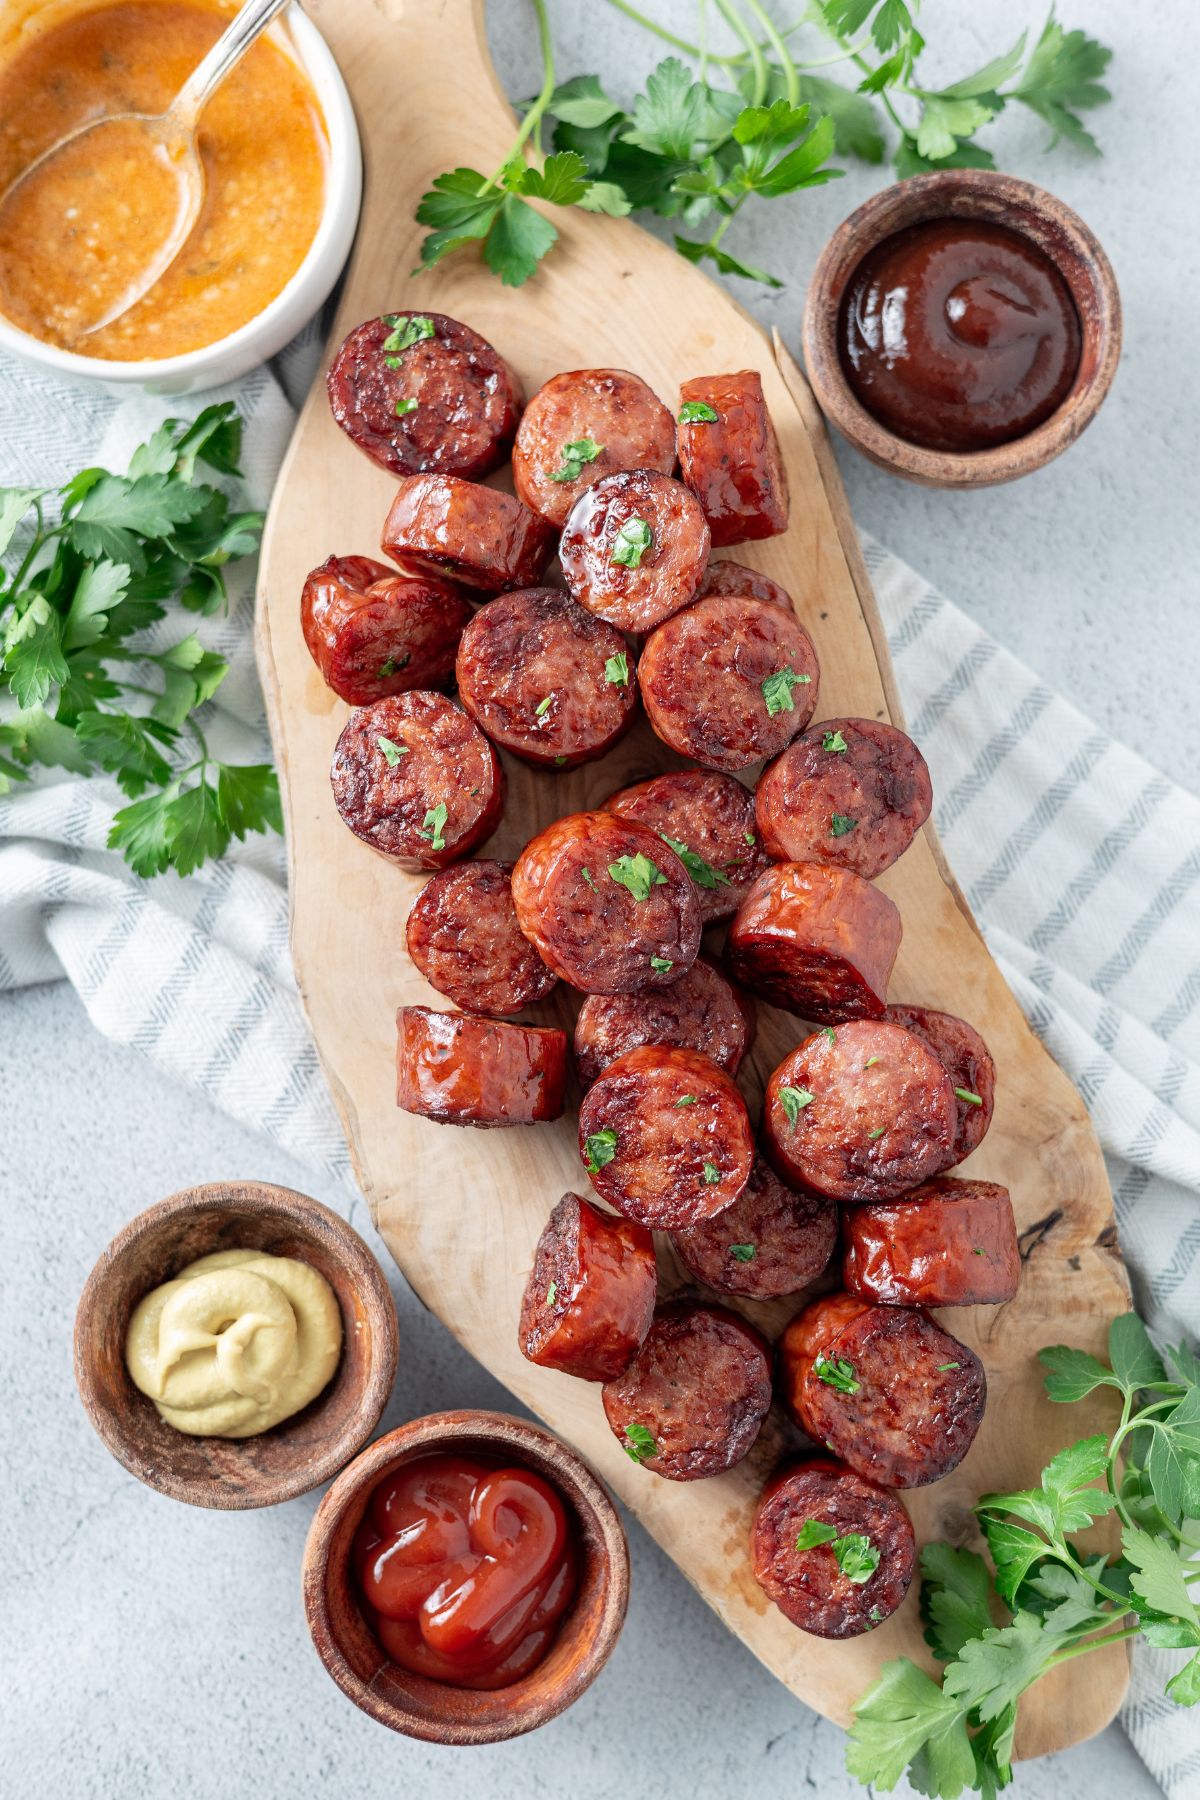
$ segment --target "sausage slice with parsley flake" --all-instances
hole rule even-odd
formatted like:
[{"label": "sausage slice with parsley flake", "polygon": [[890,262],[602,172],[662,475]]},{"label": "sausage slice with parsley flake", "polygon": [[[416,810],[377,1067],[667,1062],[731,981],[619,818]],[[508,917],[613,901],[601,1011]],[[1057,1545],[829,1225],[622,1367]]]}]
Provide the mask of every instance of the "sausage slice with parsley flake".
[{"label": "sausage slice with parsley flake", "polygon": [[938,1057],[950,1076],[958,1103],[954,1163],[961,1162],[983,1141],[992,1120],[995,1089],[995,1064],[981,1035],[967,1021],[946,1012],[916,1005],[891,1005],[883,1016],[913,1033]]},{"label": "sausage slice with parsley flake", "polygon": [[537,1244],[533,1266],[524,1291],[518,1335],[522,1354],[530,1361],[589,1381],[607,1381],[623,1373],[648,1332],[656,1305],[657,1275],[653,1238],[642,1226],[604,1213],[580,1196],[569,1192],[557,1203]]},{"label": "sausage slice with parsley flake", "polygon": [[623,1053],[649,1044],[683,1047],[701,1053],[729,1074],[735,1076],[753,1040],[756,1024],[755,1002],[735,988],[715,966],[701,955],[681,979],[665,990],[619,995],[591,995],[585,1000],[577,1017],[574,1040],[575,1061],[582,1082],[592,1082]]},{"label": "sausage slice with parsley flake", "polygon": [[886,1488],[866,1480],[832,1458],[813,1457],[780,1470],[766,1486],[756,1509],[750,1535],[754,1574],[764,1593],[794,1625],[815,1636],[841,1640],[872,1630],[898,1609],[908,1590],[917,1564],[914,1530],[901,1501]]},{"label": "sausage slice with parsley flake", "polygon": [[789,507],[788,480],[758,372],[748,371],[692,378],[681,385],[678,437],[681,478],[696,495],[709,523],[715,547],[772,537],[787,530]]},{"label": "sausage slice with parsley flake", "polygon": [[464,592],[449,582],[430,576],[403,575],[373,559],[359,556],[332,556],[307,576],[301,596],[301,625],[307,647],[328,686],[351,705],[363,705],[407,690],[441,688],[453,675],[459,638],[474,612]]},{"label": "sausage slice with parsley flake", "polygon": [[932,792],[928,768],[921,753],[905,733],[882,721],[837,717],[817,724],[798,737],[761,776],[756,789],[756,819],[767,853],[777,861],[814,861],[843,867],[871,880],[892,865],[907,849],[931,812]]},{"label": "sausage slice with parsley flake", "polygon": [[586,490],[572,508],[564,526],[559,553],[566,585],[580,605],[626,632],[647,632],[694,599],[705,573],[709,551],[709,532],[698,503],[683,485],[654,470],[634,469],[605,477]]},{"label": "sausage slice with parsley flake", "polygon": [[577,499],[586,488],[617,471],[642,468],[670,476],[676,461],[676,427],[669,411],[640,377],[618,368],[566,371],[553,377],[531,397],[517,433],[512,455],[515,490],[523,503],[560,531]]},{"label": "sausage slice with parsley flake", "polygon": [[684,1264],[698,1280],[719,1291],[748,1298],[768,1299],[798,1292],[824,1272],[834,1254],[838,1235],[838,1209],[830,1199],[796,1191],[781,1179],[762,1156],[757,1156],[746,1186],[733,1204],[712,1218],[674,1233],[673,1242]]},{"label": "sausage slice with parsley flake", "polygon": [[707,770],[670,771],[612,794],[603,809],[651,827],[679,855],[694,882],[705,926],[733,915],[756,878],[769,866],[758,839],[752,794],[742,783],[727,775]]}]

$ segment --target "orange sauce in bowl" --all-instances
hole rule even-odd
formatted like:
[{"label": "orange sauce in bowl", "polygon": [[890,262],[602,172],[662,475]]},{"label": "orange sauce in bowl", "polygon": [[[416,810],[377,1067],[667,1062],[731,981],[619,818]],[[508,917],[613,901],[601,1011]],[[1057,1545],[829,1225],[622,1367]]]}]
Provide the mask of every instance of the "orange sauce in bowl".
[{"label": "orange sauce in bowl", "polygon": [[[262,312],[296,273],[313,242],[324,209],[328,147],[321,111],[305,73],[276,43],[262,37],[214,94],[199,122],[198,142],[205,175],[205,199],[198,222],[171,268],[135,307],[100,330],[79,338],[77,325],[90,297],[111,292],[116,269],[135,263],[169,197],[162,175],[115,126],[91,135],[69,157],[55,158],[25,183],[0,215],[0,314],[37,338],[107,360],[158,360],[216,343]],[[69,13],[20,37],[0,67],[0,191],[64,133],[91,119],[119,112],[162,113],[228,21],[229,13],[185,0],[120,0]],[[90,157],[81,191],[79,161]]]}]

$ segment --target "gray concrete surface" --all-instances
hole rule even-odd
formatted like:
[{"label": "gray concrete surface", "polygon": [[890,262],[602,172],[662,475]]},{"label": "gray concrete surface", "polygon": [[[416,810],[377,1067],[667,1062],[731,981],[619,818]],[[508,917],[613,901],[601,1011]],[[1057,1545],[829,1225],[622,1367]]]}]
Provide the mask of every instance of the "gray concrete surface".
[{"label": "gray concrete surface", "polygon": [[[6,1277],[0,1336],[7,1399],[0,1411],[0,1604],[9,1650],[0,1732],[0,1794],[71,1800],[209,1799],[351,1794],[367,1800],[476,1791],[487,1796],[740,1796],[766,1787],[847,1797],[862,1791],[842,1773],[842,1736],[767,1677],[633,1523],[634,1594],[627,1628],[604,1678],[570,1713],[532,1738],[466,1755],[395,1739],[351,1709],[324,1675],[307,1640],[299,1602],[298,1561],[315,1498],[263,1513],[223,1517],[176,1507],[127,1478],[86,1427],[72,1384],[69,1334],[75,1299],[97,1252],[129,1215],[176,1187],[224,1176],[260,1176],[315,1190],[304,1169],[93,1032],[72,993],[60,985],[0,999],[0,1090],[5,1096]],[[993,130],[1005,166],[1051,185],[1083,213],[1111,251],[1126,297],[1128,351],[1115,391],[1095,427],[1061,464],[1018,486],[974,495],[930,494],[895,483],[843,450],[842,462],[859,522],[913,562],[1092,716],[1183,781],[1200,786],[1200,730],[1194,645],[1196,476],[1192,427],[1200,396],[1187,304],[1198,289],[1194,232],[1195,116],[1180,46],[1191,16],[1186,0],[1133,9],[1117,0],[1076,0],[1060,10],[1116,47],[1115,104],[1096,119],[1107,157],[1095,166],[1068,152],[1042,157],[1043,128],[1009,119]],[[766,210],[738,236],[741,250],[789,278],[778,296],[734,284],[738,297],[795,345],[806,271],[830,228],[881,179],[866,171]],[[400,1378],[385,1424],[452,1404],[509,1404],[502,1391],[415,1302],[395,1277],[404,1335]],[[562,76],[596,69],[626,97],[657,58],[655,44],[599,1],[550,0]],[[1116,1726],[1091,1743],[1019,1771],[1017,1793],[1027,1800],[1138,1800],[1158,1792]],[[1039,6],[926,0],[931,73],[953,79],[1006,45]],[[500,73],[514,96],[530,91],[534,36],[526,0],[491,0],[491,25]],[[690,35],[692,0],[645,0],[660,20]],[[316,1188],[368,1233],[361,1202]]]}]

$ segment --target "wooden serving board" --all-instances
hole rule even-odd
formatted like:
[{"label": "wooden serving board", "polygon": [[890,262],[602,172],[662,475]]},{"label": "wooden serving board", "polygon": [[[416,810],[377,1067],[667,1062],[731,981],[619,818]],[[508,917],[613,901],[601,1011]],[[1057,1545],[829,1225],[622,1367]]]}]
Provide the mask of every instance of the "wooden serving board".
[{"label": "wooden serving board", "polygon": [[[403,924],[419,883],[371,853],[339,823],[328,784],[331,751],[347,710],[324,685],[301,640],[298,600],[305,573],[331,553],[375,553],[393,486],[333,425],[320,381],[305,406],[275,492],[261,562],[257,645],[288,818],[294,962],[310,1022],[375,1222],[416,1293],[511,1391],[588,1456],[733,1631],[805,1702],[842,1724],[883,1662],[904,1652],[927,1662],[914,1588],[901,1612],[871,1636],[832,1645],[800,1633],[766,1602],[753,1580],[746,1548],[751,1511],[766,1474],[797,1438],[775,1409],[751,1458],[722,1478],[680,1486],[635,1467],[606,1428],[598,1387],[529,1365],[516,1348],[518,1303],[538,1234],[560,1194],[589,1187],[575,1148],[575,1121],[489,1133],[442,1128],[398,1111],[394,1099],[394,1013],[400,1003],[439,1003],[406,959]],[[819,651],[822,673],[818,713],[900,718],[881,627],[820,416],[798,368],[705,276],[630,222],[555,211],[561,241],[528,287],[506,290],[468,249],[412,284],[420,234],[412,219],[416,199],[437,172],[463,162],[490,171],[504,158],[513,122],[487,58],[480,0],[310,0],[309,11],[332,45],[356,103],[367,161],[363,220],[331,344],[367,315],[420,305],[462,318],[495,343],[532,391],[555,371],[583,366],[631,366],[674,408],[682,377],[750,366],[760,370],[791,478],[789,533],[743,554],[788,587]],[[1062,1410],[1045,1401],[1035,1350],[1058,1339],[1100,1351],[1110,1318],[1129,1305],[1101,1154],[1080,1098],[1031,1033],[984,945],[929,828],[882,881],[906,922],[891,998],[963,1012],[984,1032],[999,1070],[995,1124],[969,1170],[1011,1187],[1026,1258],[1022,1292],[1010,1306],[957,1311],[945,1322],[982,1354],[991,1387],[987,1417],[968,1459],[948,1480],[904,1496],[921,1540],[972,1541],[971,1503],[980,1492],[1028,1485],[1062,1442],[1100,1427],[1103,1399]],[[555,816],[595,805],[617,786],[676,764],[643,723],[600,763],[557,777],[508,760],[508,812],[487,853],[510,857]],[[1099,1730],[1112,1717],[1127,1683],[1127,1662],[1120,1648],[1062,1667],[1022,1704],[1021,1754],[1057,1749]],[[797,1021],[766,1007],[744,1084],[753,1109],[767,1074],[803,1034]],[[746,1309],[774,1333],[795,1308],[783,1302]],[[572,1005],[564,995],[539,1011],[569,1026]],[[664,1285],[680,1280],[667,1253]]]}]

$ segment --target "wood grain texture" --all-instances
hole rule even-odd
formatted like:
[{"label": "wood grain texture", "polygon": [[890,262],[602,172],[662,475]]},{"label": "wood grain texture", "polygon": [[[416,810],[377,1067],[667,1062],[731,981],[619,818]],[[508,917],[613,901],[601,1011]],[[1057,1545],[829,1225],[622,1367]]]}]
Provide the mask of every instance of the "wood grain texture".
[{"label": "wood grain texture", "polygon": [[[328,760],[347,709],[324,686],[300,638],[299,595],[305,573],[331,553],[374,552],[393,486],[334,426],[319,382],[299,422],[268,520],[261,570],[258,648],[289,824],[294,956],[301,992],[376,1224],[417,1293],[512,1391],[593,1461],[733,1631],[805,1702],[842,1723],[882,1662],[903,1652],[925,1661],[915,1590],[899,1614],[871,1636],[835,1646],[799,1634],[765,1600],[751,1576],[746,1538],[754,1500],[769,1470],[798,1440],[775,1409],[752,1458],[723,1478],[682,1486],[655,1479],[624,1456],[605,1425],[597,1388],[525,1363],[515,1343],[519,1298],[539,1231],[563,1191],[586,1189],[570,1117],[553,1126],[485,1133],[441,1128],[396,1111],[393,1092],[394,1008],[432,997],[404,954],[403,925],[418,883],[373,855],[340,824],[329,793]],[[760,369],[791,480],[792,523],[786,536],[736,552],[785,584],[817,645],[823,673],[818,715],[897,716],[884,639],[820,417],[795,364],[702,274],[628,222],[555,212],[561,241],[533,283],[516,293],[502,287],[469,250],[410,285],[420,235],[411,218],[416,197],[439,170],[464,162],[490,171],[506,152],[512,115],[494,86],[478,9],[467,0],[404,5],[395,0],[314,0],[309,10],[335,49],[359,111],[368,168],[364,217],[332,342],[369,314],[422,305],[462,318],[495,343],[532,390],[555,371],[583,366],[633,366],[670,405],[686,375],[751,366]],[[972,1539],[971,1501],[983,1490],[1026,1485],[1061,1443],[1100,1426],[1105,1400],[1056,1410],[1044,1398],[1034,1351],[1061,1338],[1098,1351],[1111,1317],[1129,1304],[1100,1151],[1078,1095],[1034,1038],[980,938],[929,829],[880,883],[899,904],[907,927],[890,997],[966,1013],[990,1042],[1000,1078],[994,1125],[967,1172],[1010,1185],[1028,1256],[1019,1300],[949,1316],[949,1327],[981,1351],[992,1389],[987,1419],[969,1458],[949,1480],[905,1496],[920,1538]],[[510,856],[550,820],[674,763],[643,723],[601,763],[564,775],[540,774],[508,760],[509,808],[488,854]],[[1018,1744],[1025,1755],[1060,1747],[1099,1730],[1116,1711],[1128,1674],[1119,1648],[1060,1669],[1024,1703]],[[803,1033],[797,1021],[767,1008],[744,1084],[753,1107],[768,1073]],[[794,1308],[780,1303],[745,1309],[774,1332]],[[561,997],[537,1010],[543,1022],[570,1017]],[[664,1284],[682,1278],[664,1257]]]}]

